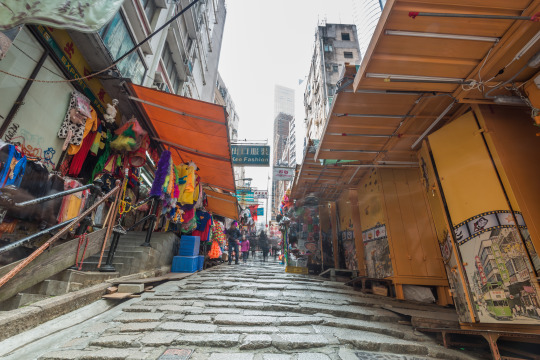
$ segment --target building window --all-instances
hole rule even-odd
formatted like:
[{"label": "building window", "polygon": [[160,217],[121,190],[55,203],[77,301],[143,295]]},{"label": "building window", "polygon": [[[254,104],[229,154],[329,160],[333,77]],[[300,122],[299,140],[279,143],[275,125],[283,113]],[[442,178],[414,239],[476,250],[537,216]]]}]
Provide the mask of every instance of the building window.
[{"label": "building window", "polygon": [[[113,59],[117,59],[133,48],[135,46],[135,42],[129,31],[125,20],[119,11],[110,22],[99,31],[99,33],[105,45],[109,51]],[[142,59],[138,51],[134,51],[117,65],[119,70],[123,77],[130,78],[135,84],[141,84],[145,74],[146,68]]]},{"label": "building window", "polygon": [[347,58],[353,58],[353,53],[351,52],[344,52],[344,57]]},{"label": "building window", "polygon": [[333,72],[338,72],[338,65],[333,65],[332,68]]},{"label": "building window", "polygon": [[345,41],[350,41],[350,34],[348,33],[341,33],[341,39]]},{"label": "building window", "polygon": [[174,94],[177,94],[181,83],[172,55],[172,52],[167,42],[165,44],[162,55],[162,59],[168,76],[171,83],[172,89]]},{"label": "building window", "polygon": [[332,46],[330,45],[324,45],[324,51],[327,52],[332,52],[333,50]]},{"label": "building window", "polygon": [[155,0],[140,0],[149,23],[151,23],[156,12],[157,8],[156,3],[155,5]]}]

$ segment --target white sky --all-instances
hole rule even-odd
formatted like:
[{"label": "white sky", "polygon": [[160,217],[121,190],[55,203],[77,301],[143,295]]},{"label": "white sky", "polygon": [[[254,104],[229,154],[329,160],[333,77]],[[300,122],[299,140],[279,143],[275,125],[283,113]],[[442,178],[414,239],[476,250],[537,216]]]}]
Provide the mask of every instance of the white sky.
[{"label": "white sky", "polygon": [[[295,89],[296,134],[297,144],[297,163],[301,162],[304,135],[303,120],[305,116],[303,105],[303,85],[298,87],[298,80],[306,78],[309,72],[315,32],[317,24],[325,19],[329,23],[353,23],[352,0],[227,0],[227,13],[219,67],[219,71],[232,97],[239,116],[239,139],[258,140],[268,140],[271,145],[273,134],[273,121],[274,85],[278,84]],[[252,186],[261,189],[267,189],[267,176],[271,176],[271,168],[246,167],[246,178],[253,178]]]}]

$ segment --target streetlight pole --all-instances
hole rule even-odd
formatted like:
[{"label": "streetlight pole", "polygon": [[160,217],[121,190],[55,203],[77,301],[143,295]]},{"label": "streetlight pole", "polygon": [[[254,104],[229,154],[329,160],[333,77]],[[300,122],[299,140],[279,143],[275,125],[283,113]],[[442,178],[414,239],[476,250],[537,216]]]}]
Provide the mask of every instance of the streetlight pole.
[{"label": "streetlight pole", "polygon": [[270,191],[269,184],[270,177],[268,172],[267,181],[267,189],[266,206],[266,210],[265,208],[266,216],[266,220],[265,222],[268,227],[268,199]]}]

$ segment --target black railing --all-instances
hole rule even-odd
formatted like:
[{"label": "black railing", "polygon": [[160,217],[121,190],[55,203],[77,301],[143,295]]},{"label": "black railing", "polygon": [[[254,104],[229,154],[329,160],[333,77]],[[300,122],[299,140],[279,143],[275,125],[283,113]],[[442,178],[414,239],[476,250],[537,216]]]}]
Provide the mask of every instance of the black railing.
[{"label": "black railing", "polygon": [[[84,210],[89,209],[95,202],[97,195],[101,194],[102,181],[98,179],[92,184],[87,185],[49,195],[27,201],[16,203],[5,193],[0,193],[0,207],[11,207],[20,208],[38,204],[45,202],[90,189],[91,193],[87,201],[86,202]],[[0,254],[14,249],[29,243],[33,240],[47,234],[59,229],[73,221],[75,219],[71,219],[55,225],[19,240],[0,248]],[[87,228],[92,222],[90,215],[81,220],[75,235],[79,235],[85,232]]]},{"label": "black railing", "polygon": [[[121,218],[119,223],[113,229],[113,236],[107,257],[105,265],[101,266],[99,270],[102,272],[115,272],[116,270],[113,264],[114,256],[120,240],[120,236],[125,235],[130,231],[133,231],[138,225],[145,224],[150,220],[146,233],[145,242],[140,246],[150,247],[151,236],[158,216],[154,212],[156,211],[157,197],[152,196],[136,204],[133,208],[136,208],[145,203],[150,202],[150,207],[148,215],[139,220],[127,229],[124,229],[121,225],[123,218]],[[129,204],[129,198],[126,198],[126,199]]]}]

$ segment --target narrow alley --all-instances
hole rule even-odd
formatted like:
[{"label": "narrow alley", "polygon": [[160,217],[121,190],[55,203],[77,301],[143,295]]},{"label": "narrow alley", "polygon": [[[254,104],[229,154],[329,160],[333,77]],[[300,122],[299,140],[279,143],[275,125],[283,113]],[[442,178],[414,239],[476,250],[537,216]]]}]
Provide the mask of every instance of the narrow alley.
[{"label": "narrow alley", "polygon": [[[34,359],[49,360],[72,359],[202,359],[267,360],[296,359],[300,360],[337,359],[345,360],[368,359],[473,359],[469,354],[440,347],[430,337],[414,331],[411,326],[400,323],[401,317],[380,307],[385,304],[390,306],[395,300],[359,293],[338,282],[325,281],[319,277],[284,273],[282,265],[272,259],[266,264],[257,259],[246,264],[218,266],[178,281],[170,281],[155,288],[155,293],[143,293],[141,298],[135,298],[115,306],[99,315],[63,330],[50,334],[45,329],[55,328],[48,323],[0,343],[0,349],[17,348],[2,358],[11,360]],[[66,317],[74,318],[89,310],[83,308],[51,322],[62,323]],[[23,338],[27,341],[41,331],[48,335],[24,345]]]}]

